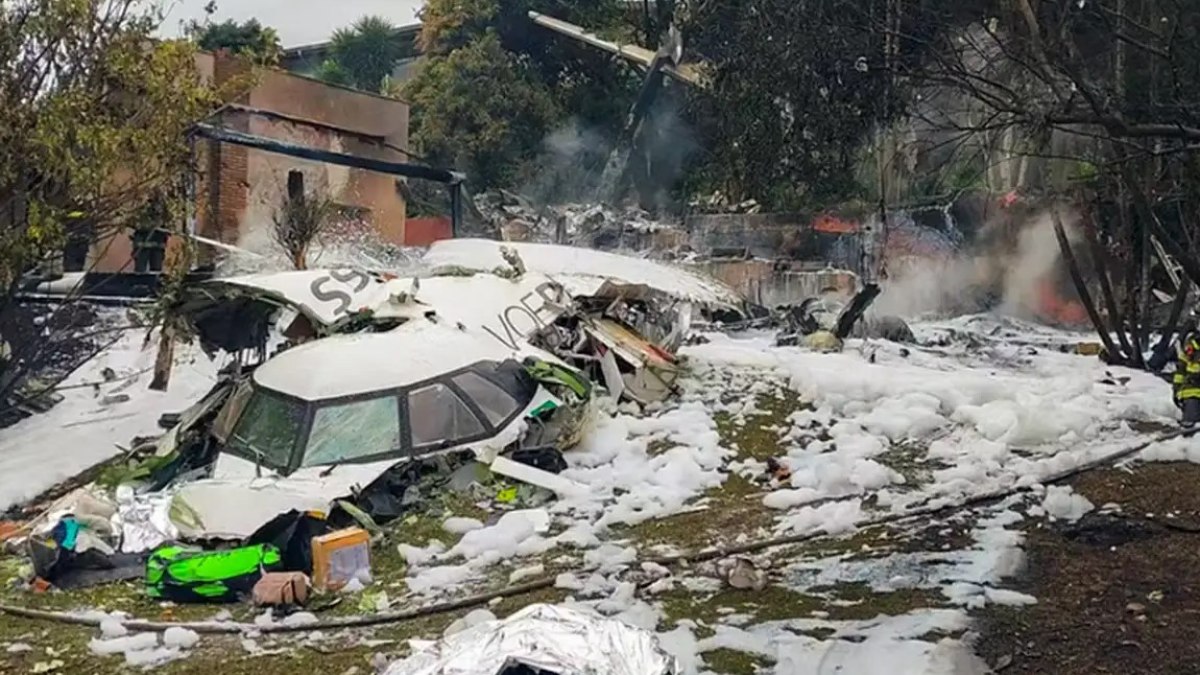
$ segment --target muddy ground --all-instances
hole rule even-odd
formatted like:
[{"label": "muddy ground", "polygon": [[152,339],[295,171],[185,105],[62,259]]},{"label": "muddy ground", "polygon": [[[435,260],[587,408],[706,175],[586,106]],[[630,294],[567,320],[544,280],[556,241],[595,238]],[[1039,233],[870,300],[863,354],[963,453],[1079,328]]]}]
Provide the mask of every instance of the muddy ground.
[{"label": "muddy ground", "polygon": [[1042,523],[1028,530],[1028,567],[1023,577],[1006,585],[1038,597],[1037,605],[1017,608],[993,607],[984,612],[979,651],[999,673],[1052,673],[1064,675],[1090,675],[1099,673],[1194,674],[1200,671],[1200,466],[1189,464],[1156,464],[1135,467],[1132,471],[1112,470],[1093,472],[1077,479],[1073,487],[1100,508],[1074,525]]}]

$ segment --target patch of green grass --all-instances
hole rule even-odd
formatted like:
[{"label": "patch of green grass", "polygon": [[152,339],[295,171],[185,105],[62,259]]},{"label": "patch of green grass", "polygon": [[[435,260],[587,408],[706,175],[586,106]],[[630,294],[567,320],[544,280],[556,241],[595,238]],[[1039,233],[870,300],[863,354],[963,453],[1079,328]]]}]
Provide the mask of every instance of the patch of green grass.
[{"label": "patch of green grass", "polygon": [[905,477],[907,487],[915,487],[932,481],[932,471],[949,467],[949,465],[937,460],[929,460],[928,455],[928,441],[905,440],[897,443],[893,443],[889,449],[875,458],[879,462],[898,472]]},{"label": "patch of green grass", "polygon": [[494,606],[487,608],[498,617],[505,617],[527,606],[535,604],[558,604],[564,601],[570,594],[567,590],[551,587],[523,595],[506,597]]},{"label": "patch of green grass", "polygon": [[[328,639],[314,646],[304,646],[305,633],[260,637],[256,642],[264,649],[284,649],[285,653],[260,656],[249,655],[241,646],[241,635],[206,635],[186,659],[165,665],[154,671],[166,675],[210,675],[216,671],[226,675],[291,675],[300,672],[340,674],[357,665],[361,673],[371,673],[370,660],[377,651],[393,660],[408,653],[407,640],[414,638],[435,639],[455,620],[471,610],[464,610],[358,630],[327,633]],[[36,663],[58,659],[64,663],[55,673],[87,673],[91,675],[117,675],[131,672],[120,656],[98,657],[88,652],[88,642],[99,635],[98,629],[0,615],[0,645],[21,641],[35,648],[32,652],[10,654],[0,647],[0,673],[30,673]],[[503,617],[530,602],[559,602],[564,595],[554,588],[537,594],[508,598],[491,610]],[[190,606],[208,619],[219,610],[216,606]],[[359,644],[359,638],[393,641],[389,645],[369,647]],[[248,605],[227,606],[236,616],[256,613]],[[31,602],[17,602],[5,597],[4,601],[29,606]],[[157,616],[138,614],[142,618],[164,618]],[[46,653],[47,647],[55,651],[54,657]]]},{"label": "patch of green grass", "polygon": [[717,623],[724,614],[720,610],[724,608],[731,609],[737,614],[743,614],[753,617],[754,623],[779,620],[811,617],[811,612],[822,609],[825,601],[820,597],[797,592],[777,585],[769,585],[760,591],[728,588],[705,596],[682,589],[668,591],[660,596],[665,627],[669,630],[684,619],[710,624]]},{"label": "patch of green grass", "polygon": [[703,653],[702,657],[708,669],[716,673],[731,675],[754,675],[761,669],[767,669],[772,662],[762,656],[725,648],[721,648]]},{"label": "patch of green grass", "polygon": [[762,489],[740,476],[731,474],[722,486],[705,493],[708,508],[645,521],[636,525],[615,530],[616,536],[633,538],[641,545],[670,545],[686,550],[697,550],[729,541],[738,534],[750,534],[773,523],[774,515],[762,502]]},{"label": "patch of green grass", "polygon": [[462,537],[446,531],[441,525],[448,517],[459,517],[474,518],[485,523],[490,513],[473,502],[465,495],[450,491],[434,494],[423,506],[420,512],[406,515],[387,527],[388,540],[394,543],[404,543],[416,546],[424,546],[435,539],[451,547]]},{"label": "patch of green grass", "polygon": [[675,447],[678,447],[676,443],[666,438],[657,438],[650,441],[646,451],[649,456],[656,456],[662,454]]},{"label": "patch of green grass", "polygon": [[900,589],[895,591],[881,592],[872,589],[866,584],[854,583],[821,589],[812,589],[814,593],[822,593],[827,595],[828,599],[854,602],[857,604],[849,605],[830,604],[823,609],[829,613],[829,618],[835,620],[863,620],[872,619],[880,615],[901,616],[918,609],[943,606],[946,600],[938,589]]},{"label": "patch of green grass", "polygon": [[898,540],[896,534],[883,525],[858,530],[851,535],[838,538],[827,537],[815,539],[787,549],[788,554],[792,556],[825,557],[844,556],[848,559],[857,559],[882,555],[893,552]]},{"label": "patch of green grass", "polygon": [[735,450],[740,459],[752,458],[763,461],[769,458],[778,458],[784,453],[780,443],[781,430],[786,430],[789,426],[788,420],[795,412],[812,408],[809,404],[803,402],[797,393],[783,387],[770,394],[759,394],[755,400],[759,412],[748,415],[741,421],[728,413],[719,413],[713,416],[718,432],[724,445]]}]

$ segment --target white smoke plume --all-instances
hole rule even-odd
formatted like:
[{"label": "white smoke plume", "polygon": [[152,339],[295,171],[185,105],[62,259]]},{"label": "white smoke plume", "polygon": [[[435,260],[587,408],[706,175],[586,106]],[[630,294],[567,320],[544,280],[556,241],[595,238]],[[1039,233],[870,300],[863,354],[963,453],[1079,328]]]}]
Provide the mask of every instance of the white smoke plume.
[{"label": "white smoke plume", "polygon": [[[1061,254],[1053,228],[1053,219],[1047,210],[1016,223],[990,222],[981,231],[981,244],[956,256],[940,260],[920,259],[906,265],[888,266],[892,276],[884,285],[884,291],[873,307],[874,312],[910,317],[949,315],[976,312],[988,306],[1001,313],[1021,318],[1034,318],[1039,307],[1041,283],[1055,272],[1061,264]],[[1074,212],[1061,215],[1069,240],[1073,245],[1079,243],[1078,216]],[[1016,231],[1003,232],[1005,227]]]}]

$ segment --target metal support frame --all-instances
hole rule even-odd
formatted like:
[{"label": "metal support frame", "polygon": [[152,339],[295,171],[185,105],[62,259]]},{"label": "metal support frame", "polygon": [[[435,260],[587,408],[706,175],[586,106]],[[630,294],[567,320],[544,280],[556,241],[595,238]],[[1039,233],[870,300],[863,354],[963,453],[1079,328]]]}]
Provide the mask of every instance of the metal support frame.
[{"label": "metal support frame", "polygon": [[193,128],[192,135],[219,142],[322,163],[361,169],[398,176],[438,182],[447,185],[450,194],[452,229],[453,236],[457,237],[462,228],[462,185],[466,178],[464,174],[455,171],[402,162],[379,160],[303,146],[206,124],[198,124]]}]

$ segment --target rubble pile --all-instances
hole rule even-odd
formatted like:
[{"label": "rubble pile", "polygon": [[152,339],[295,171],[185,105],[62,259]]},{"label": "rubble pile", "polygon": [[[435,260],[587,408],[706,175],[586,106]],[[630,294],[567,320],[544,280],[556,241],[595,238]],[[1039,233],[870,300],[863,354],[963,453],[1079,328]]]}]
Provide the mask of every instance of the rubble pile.
[{"label": "rubble pile", "polygon": [[677,249],[686,246],[686,234],[680,226],[657,220],[641,209],[633,208],[619,210],[597,204],[572,204],[539,206],[523,196],[502,190],[476,195],[474,204],[484,219],[504,240],[549,243],[562,243],[607,250],[630,250]]},{"label": "rubble pile", "polygon": [[739,202],[732,201],[728,196],[719,190],[707,195],[698,196],[689,202],[690,209],[696,213],[715,214],[756,214],[761,212],[762,206],[757,200],[749,199]]}]

